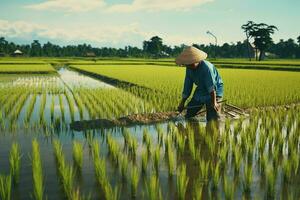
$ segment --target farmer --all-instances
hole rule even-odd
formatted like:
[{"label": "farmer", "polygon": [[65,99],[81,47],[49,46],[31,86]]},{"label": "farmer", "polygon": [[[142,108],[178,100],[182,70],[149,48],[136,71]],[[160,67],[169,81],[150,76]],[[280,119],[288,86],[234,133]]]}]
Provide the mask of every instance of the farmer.
[{"label": "farmer", "polygon": [[185,49],[176,59],[176,64],[182,66],[182,65],[186,67],[186,73],[184,82],[184,86],[182,94],[182,98],[180,103],[178,107],[178,111],[182,113],[186,101],[190,95],[193,88],[193,83],[197,86],[194,92],[193,96],[191,100],[187,105],[187,112],[185,116],[187,118],[191,118],[195,116],[201,109],[205,103],[206,107],[206,114],[207,122],[214,121],[220,119],[220,114],[221,108],[218,102],[222,100],[223,94],[223,82],[217,70],[214,65],[204,59],[208,58],[206,53],[192,46]]}]

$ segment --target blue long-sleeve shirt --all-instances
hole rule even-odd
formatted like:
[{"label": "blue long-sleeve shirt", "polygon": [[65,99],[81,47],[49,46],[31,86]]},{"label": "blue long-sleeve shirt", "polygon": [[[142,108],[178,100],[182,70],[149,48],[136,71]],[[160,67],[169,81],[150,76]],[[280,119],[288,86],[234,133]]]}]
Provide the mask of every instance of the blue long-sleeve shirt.
[{"label": "blue long-sleeve shirt", "polygon": [[193,95],[193,98],[198,101],[203,102],[201,103],[206,103],[211,101],[210,93],[214,90],[216,91],[216,96],[224,97],[223,96],[223,83],[222,79],[217,70],[213,64],[207,61],[202,61],[196,69],[192,69],[186,68],[186,73],[182,95],[182,98],[187,98],[190,96],[193,86],[194,83],[197,87]]}]

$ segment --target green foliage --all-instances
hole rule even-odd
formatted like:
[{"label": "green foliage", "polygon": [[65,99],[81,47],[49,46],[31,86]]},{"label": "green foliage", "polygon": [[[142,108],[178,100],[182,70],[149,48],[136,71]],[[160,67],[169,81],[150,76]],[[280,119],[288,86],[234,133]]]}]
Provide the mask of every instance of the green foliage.
[{"label": "green foliage", "polygon": [[147,150],[143,150],[142,153],[142,172],[144,175],[147,171],[148,161],[148,154]]},{"label": "green foliage", "polygon": [[44,185],[42,165],[41,160],[39,143],[38,142],[35,138],[32,142],[32,170],[33,180],[34,190],[33,195],[36,200],[42,200],[44,197]]},{"label": "green foliage", "polygon": [[80,170],[82,169],[83,153],[83,147],[81,143],[76,141],[73,141],[73,159],[76,167]]},{"label": "green foliage", "polygon": [[[240,106],[247,107],[273,105],[279,105],[297,102],[300,100],[299,92],[300,88],[300,76],[298,73],[290,72],[283,72],[258,70],[219,69],[219,71],[225,84],[226,98],[230,103]],[[133,83],[153,89],[153,93],[148,91],[135,89],[135,90],[130,89],[131,92],[137,95],[145,97],[147,100],[152,102],[156,110],[165,111],[169,111],[174,109],[174,101],[181,95],[184,76],[184,68],[156,66],[142,65],[144,66],[134,66],[130,65],[126,66],[101,67],[95,66],[83,66],[73,66],[74,68],[106,76]],[[143,93],[143,92],[147,93],[147,97]],[[173,77],[171,81],[169,77]],[[164,98],[164,102],[160,100]],[[275,90],[272,88],[278,88]]]},{"label": "green foliage", "polygon": [[186,165],[182,165],[178,167],[177,176],[177,191],[178,199],[180,200],[184,200],[185,198],[187,187],[189,180],[189,179],[186,174]]},{"label": "green foliage", "polygon": [[139,179],[139,175],[140,173],[137,167],[136,166],[132,166],[131,171],[131,194],[133,198],[135,198],[137,194],[137,191]]},{"label": "green foliage", "polygon": [[151,175],[149,180],[146,183],[146,195],[149,200],[161,200],[163,199],[162,196],[160,187],[158,177],[154,174],[152,175]]},{"label": "green foliage", "polygon": [[244,168],[244,178],[243,183],[244,191],[247,193],[251,191],[251,186],[253,179],[252,166],[245,165]]},{"label": "green foliage", "polygon": [[153,155],[154,167],[156,173],[158,174],[159,170],[160,158],[160,149],[158,146],[154,151]]},{"label": "green foliage", "polygon": [[11,196],[12,182],[11,177],[10,175],[6,176],[4,175],[0,175],[0,196],[2,200],[11,200]]},{"label": "green foliage", "polygon": [[21,156],[19,144],[14,142],[12,145],[10,153],[9,161],[10,163],[10,174],[13,180],[14,184],[18,184],[19,182],[20,171],[21,161]]}]

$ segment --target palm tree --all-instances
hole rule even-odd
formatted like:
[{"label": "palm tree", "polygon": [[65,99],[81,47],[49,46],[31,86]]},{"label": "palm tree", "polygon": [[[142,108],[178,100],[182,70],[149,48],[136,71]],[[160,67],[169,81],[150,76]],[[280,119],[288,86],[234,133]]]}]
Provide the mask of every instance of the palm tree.
[{"label": "palm tree", "polygon": [[251,61],[251,57],[250,46],[251,48],[250,44],[249,39],[250,41],[250,32],[252,31],[255,24],[253,21],[248,21],[247,23],[241,26],[241,27],[244,31],[246,35],[247,44],[248,50],[248,56],[250,61]]},{"label": "palm tree", "polygon": [[255,24],[253,25],[251,31],[250,29],[249,36],[253,38],[254,38],[254,44],[256,48],[260,51],[259,60],[260,61],[263,59],[265,52],[273,42],[271,35],[275,33],[275,30],[279,30],[278,29],[276,26],[272,25],[268,25],[264,23],[258,23],[260,24]]}]

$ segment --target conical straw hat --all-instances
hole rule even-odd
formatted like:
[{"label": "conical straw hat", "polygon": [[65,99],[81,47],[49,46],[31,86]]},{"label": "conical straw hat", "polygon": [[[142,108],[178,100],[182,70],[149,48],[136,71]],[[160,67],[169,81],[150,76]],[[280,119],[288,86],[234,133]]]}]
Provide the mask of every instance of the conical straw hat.
[{"label": "conical straw hat", "polygon": [[204,52],[192,46],[190,46],[185,49],[184,50],[176,59],[176,61],[175,61],[177,65],[187,65],[199,62],[207,58],[207,53]]}]

